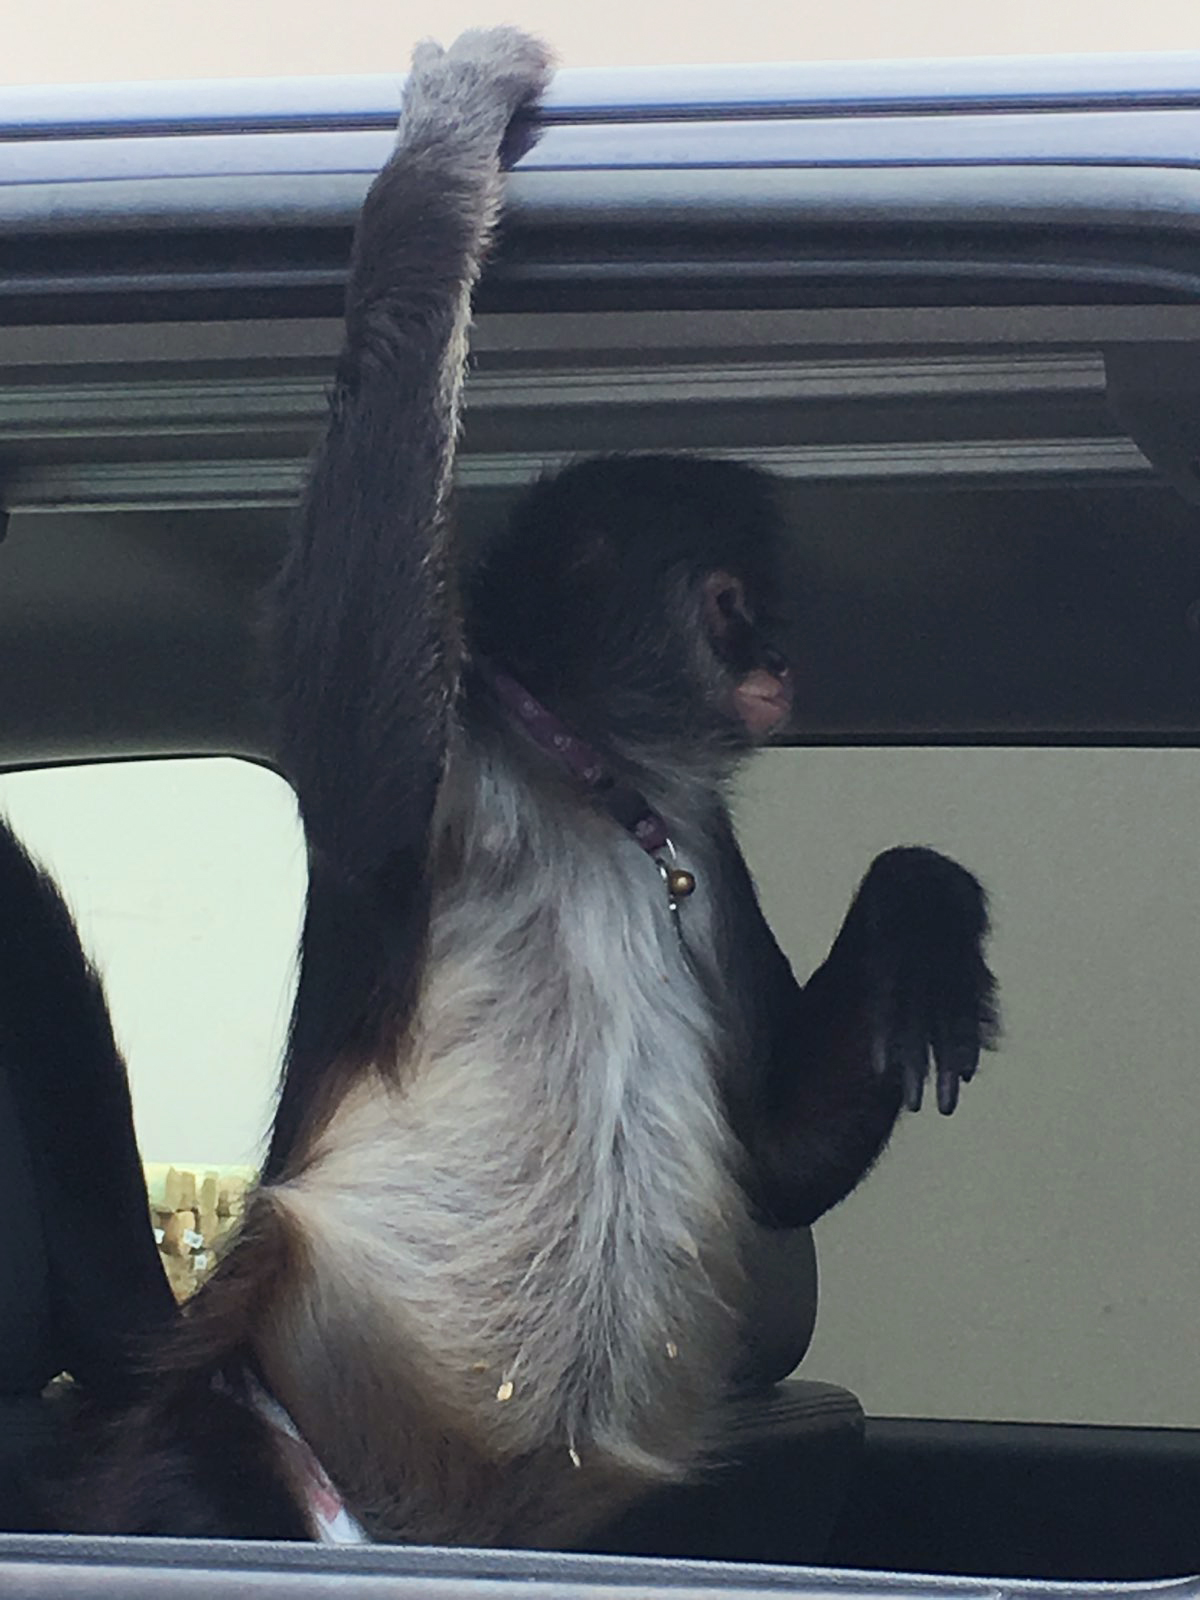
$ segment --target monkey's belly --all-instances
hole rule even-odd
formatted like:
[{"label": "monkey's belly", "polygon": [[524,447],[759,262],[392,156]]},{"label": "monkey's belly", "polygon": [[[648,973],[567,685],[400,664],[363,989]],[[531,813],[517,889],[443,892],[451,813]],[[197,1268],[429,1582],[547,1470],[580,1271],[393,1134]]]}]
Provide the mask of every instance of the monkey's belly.
[{"label": "monkey's belly", "polygon": [[534,1508],[549,1542],[619,1506],[642,1486],[685,1476],[707,1445],[734,1349],[744,1202],[732,1178],[726,1127],[703,1090],[683,1108],[654,1093],[657,1075],[649,1069],[627,1107],[609,1111],[577,1095],[547,1096],[538,1115],[515,1117],[502,1073],[488,1073],[487,1141],[468,1128],[447,1073],[423,1093],[386,1091],[377,1085],[345,1101],[305,1174],[272,1193],[300,1242],[304,1271],[270,1317],[259,1354],[268,1377],[361,1519],[377,1537],[489,1541],[528,1536]]},{"label": "monkey's belly", "polygon": [[[440,891],[419,1010],[401,1058],[359,1078],[320,1136],[302,1173],[272,1194],[296,1236],[296,1286],[278,1300],[263,1368],[356,1512],[372,1531],[389,1537],[473,1539],[561,1535],[563,1519],[599,1514],[639,1486],[685,1475],[704,1450],[735,1346],[745,1202],[733,1175],[737,1154],[718,1093],[724,1032],[682,948],[655,874],[622,834],[600,830],[589,853],[576,849],[577,817],[539,814],[537,796],[521,790],[507,814],[541,830],[541,849],[509,841],[518,863],[502,895],[479,893],[480,874],[500,847],[481,824],[476,859]],[[688,901],[692,948],[711,938],[705,881]],[[571,893],[564,893],[563,862],[572,863]]]}]

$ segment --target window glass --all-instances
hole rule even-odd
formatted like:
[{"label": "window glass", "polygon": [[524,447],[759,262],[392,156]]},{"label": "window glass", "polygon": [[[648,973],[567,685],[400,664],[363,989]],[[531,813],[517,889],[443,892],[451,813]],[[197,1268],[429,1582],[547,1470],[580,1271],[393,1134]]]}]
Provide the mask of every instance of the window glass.
[{"label": "window glass", "polygon": [[138,1135],[144,1161],[198,1167],[256,1162],[260,1157],[288,1016],[305,882],[304,851],[292,792],[279,776],[242,760],[199,759],[128,762],[15,773],[0,777],[0,803],[23,842],[58,879],[77,918],[86,947],[103,974],[117,1033],[129,1067]]},{"label": "window glass", "polygon": [[[950,853],[978,874],[991,893],[1006,1036],[949,1121],[930,1108],[904,1120],[876,1172],[816,1228],[821,1271],[821,1313],[803,1373],[850,1387],[874,1414],[1200,1427],[1193,1372],[1200,1261],[1191,1220],[1200,1214],[1200,1167],[1194,1159],[1200,1020],[1196,959],[1200,921],[1200,850],[1194,818],[1193,751],[777,750],[752,764],[736,798],[737,822],[771,922],[802,978],[823,958],[870,858],[895,843],[925,843]],[[103,974],[130,1070],[143,1157],[196,1172],[258,1161],[286,1025],[306,872],[292,792],[273,773],[233,759],[143,762],[15,774],[0,779],[0,800],[23,839],[60,879]]]},{"label": "window glass", "polygon": [[877,1414],[1200,1427],[1200,1401],[1194,1380],[1200,1263],[1193,1220],[1200,1214],[1200,1166],[1196,1159],[1200,1021],[1200,835],[1196,823],[1197,755],[1186,750],[855,750],[771,751],[750,768],[739,808],[743,839],[770,919],[802,978],[822,959],[869,859],[894,843],[922,843],[942,849],[976,872],[991,893],[1006,1036],[949,1121],[930,1109],[904,1121],[879,1167],[850,1199],[818,1224],[821,1308],[804,1375],[843,1383]]}]

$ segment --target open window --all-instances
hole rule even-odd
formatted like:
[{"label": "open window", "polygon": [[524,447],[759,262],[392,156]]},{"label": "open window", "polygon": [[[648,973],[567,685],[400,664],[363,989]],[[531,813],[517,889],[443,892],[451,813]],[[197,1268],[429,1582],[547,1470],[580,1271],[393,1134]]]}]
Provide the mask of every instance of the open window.
[{"label": "open window", "polygon": [[[265,1551],[0,1543],[1,1563],[42,1563],[47,1593],[217,1589],[253,1560],[262,1591],[468,1586],[500,1578],[517,1593],[582,1593],[621,1581],[648,1595],[672,1587],[912,1590],[888,1571],[949,1573],[971,1592],[998,1579],[1147,1581],[1200,1571],[1200,1440],[1192,1330],[1200,1296],[1193,1110],[1199,860],[1192,818],[1200,724],[1199,281],[1195,267],[1200,197],[1176,121],[1121,121],[1116,109],[1030,118],[836,111],[806,132],[775,103],[741,123],[729,105],[622,125],[620,108],[564,119],[542,168],[517,174],[508,242],[482,292],[460,473],[460,515],[467,540],[484,540],[522,483],[576,452],[635,449],[707,449],[778,472],[795,533],[792,593],[799,716],[794,746],[765,755],[738,795],[738,817],[771,917],[800,969],[819,961],[857,877],[875,851],[905,839],[950,849],[990,885],[1009,1036],[950,1124],[915,1118],[865,1188],[818,1227],[823,1307],[802,1373],[853,1389],[869,1416],[824,1559],[873,1579],[412,1552]],[[364,113],[348,143],[327,127],[272,188],[257,152],[235,173],[146,178],[7,196],[15,241],[0,343],[0,485],[9,525],[0,556],[0,760],[11,766],[164,754],[272,758],[256,654],[256,594],[276,560],[333,359],[348,223],[386,134]],[[805,1464],[782,1450],[762,1459],[738,1559],[804,1554]],[[257,952],[276,986],[295,926],[292,902]]]}]

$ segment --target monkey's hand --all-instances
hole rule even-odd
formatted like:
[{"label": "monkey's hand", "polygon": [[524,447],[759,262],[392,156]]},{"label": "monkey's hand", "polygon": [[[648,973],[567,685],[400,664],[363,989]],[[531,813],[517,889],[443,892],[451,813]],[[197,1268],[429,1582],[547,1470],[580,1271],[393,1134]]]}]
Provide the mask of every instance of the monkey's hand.
[{"label": "monkey's hand", "polygon": [[461,157],[498,161],[502,169],[512,166],[535,142],[537,135],[530,113],[551,77],[552,57],[545,44],[509,26],[464,32],[448,50],[429,40],[416,46],[404,94],[398,146],[409,151],[428,145],[443,147],[451,140]]},{"label": "monkey's hand", "polygon": [[983,957],[989,926],[986,896],[978,881],[962,867],[930,849],[909,847],[890,850],[875,860],[860,888],[837,943],[846,941],[864,980],[875,1071],[898,1084],[908,1110],[919,1111],[931,1062],[936,1074],[938,1109],[948,1116],[956,1107],[961,1085],[974,1077],[982,1050],[995,1048],[999,1031],[995,980]]}]

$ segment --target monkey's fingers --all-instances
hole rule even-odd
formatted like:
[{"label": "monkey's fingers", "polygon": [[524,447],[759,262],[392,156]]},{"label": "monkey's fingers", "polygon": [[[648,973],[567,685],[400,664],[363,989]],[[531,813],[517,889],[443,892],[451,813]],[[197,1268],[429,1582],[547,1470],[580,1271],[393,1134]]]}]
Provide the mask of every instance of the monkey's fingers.
[{"label": "monkey's fingers", "polygon": [[906,1060],[903,1075],[903,1090],[905,1107],[912,1113],[919,1112],[923,1101],[924,1084],[928,1071],[928,1057],[924,1061],[919,1063],[913,1058]]},{"label": "monkey's fingers", "polygon": [[937,1103],[939,1112],[946,1116],[951,1115],[957,1107],[960,1091],[961,1077],[952,1064],[940,1056],[937,1061]]},{"label": "monkey's fingers", "polygon": [[512,96],[512,110],[525,100],[543,92],[553,68],[553,52],[545,42],[533,35],[510,25],[500,25],[490,28],[468,29],[458,36],[446,52],[448,60],[455,64],[464,64],[496,84],[505,85]]},{"label": "monkey's fingers", "polygon": [[[553,74],[554,58],[549,46],[537,37],[510,26],[468,30],[458,37],[446,53],[447,68],[462,67],[464,71],[478,78],[479,97],[498,100],[506,123],[517,120],[524,128],[531,144],[535,135],[530,115],[533,105],[544,93]],[[505,144],[513,131],[510,127],[504,134]]]},{"label": "monkey's fingers", "polygon": [[930,1064],[929,1031],[918,1022],[919,1010],[902,1004],[897,1007],[889,1033],[887,1049],[889,1075],[899,1080],[905,1106],[911,1112],[919,1112]]},{"label": "monkey's fingers", "polygon": [[962,1085],[971,1081],[978,1068],[981,1049],[981,1032],[972,1008],[965,1013],[969,1020],[941,1024],[934,1033],[934,1054],[936,1063],[938,1109],[944,1115],[951,1115],[957,1107]]},{"label": "monkey's fingers", "polygon": [[538,130],[528,111],[550,82],[552,56],[543,42],[510,26],[466,31],[446,50],[428,40],[416,46],[404,92],[399,138],[400,151],[416,149],[427,142],[436,149],[451,144],[473,161],[499,159],[508,165],[535,142]]},{"label": "monkey's fingers", "polygon": [[434,39],[423,39],[414,47],[411,58],[410,71],[414,76],[424,74],[430,71],[441,61],[445,54],[445,49]]},{"label": "monkey's fingers", "polygon": [[510,121],[501,141],[499,152],[499,163],[502,171],[508,172],[535,146],[540,136],[540,130],[536,122],[531,102],[517,110]]}]

